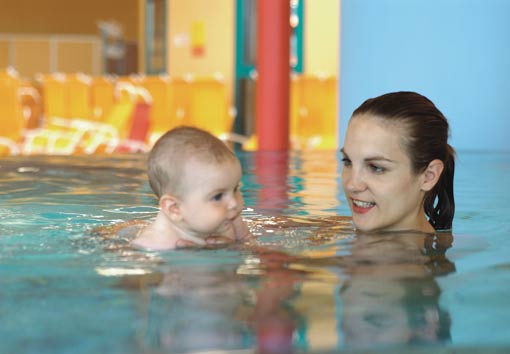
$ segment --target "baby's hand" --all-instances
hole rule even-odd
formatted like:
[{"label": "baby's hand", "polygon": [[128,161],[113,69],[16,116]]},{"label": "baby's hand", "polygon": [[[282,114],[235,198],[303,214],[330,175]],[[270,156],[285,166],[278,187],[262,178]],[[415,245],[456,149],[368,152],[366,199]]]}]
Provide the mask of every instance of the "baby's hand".
[{"label": "baby's hand", "polygon": [[240,215],[232,222],[233,227],[234,235],[235,240],[240,241],[242,241],[247,239],[252,236],[247,225]]},{"label": "baby's hand", "polygon": [[214,246],[229,244],[235,241],[230,238],[225,236],[217,235],[213,235],[206,238],[205,239],[206,245],[201,245],[188,240],[181,239],[176,242],[176,247],[177,249],[188,248],[206,248]]}]

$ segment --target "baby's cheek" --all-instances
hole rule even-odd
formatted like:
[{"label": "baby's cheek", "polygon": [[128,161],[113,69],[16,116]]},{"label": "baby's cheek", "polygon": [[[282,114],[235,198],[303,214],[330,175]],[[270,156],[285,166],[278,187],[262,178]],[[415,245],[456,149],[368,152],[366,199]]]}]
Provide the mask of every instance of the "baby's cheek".
[{"label": "baby's cheek", "polygon": [[239,195],[238,202],[238,209],[241,210],[244,208],[244,200],[242,196],[243,195]]}]

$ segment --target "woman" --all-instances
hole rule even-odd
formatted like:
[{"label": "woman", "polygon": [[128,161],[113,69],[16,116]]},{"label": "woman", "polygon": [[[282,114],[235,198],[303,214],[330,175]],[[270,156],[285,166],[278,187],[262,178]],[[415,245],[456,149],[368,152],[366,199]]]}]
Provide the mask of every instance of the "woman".
[{"label": "woman", "polygon": [[354,111],[347,129],[342,153],[344,165],[342,173],[342,182],[345,194],[352,212],[352,218],[355,228],[362,232],[411,230],[432,233],[436,230],[451,229],[454,212],[453,182],[455,162],[455,152],[448,143],[449,127],[447,120],[428,98],[413,92],[394,92],[367,100]]}]

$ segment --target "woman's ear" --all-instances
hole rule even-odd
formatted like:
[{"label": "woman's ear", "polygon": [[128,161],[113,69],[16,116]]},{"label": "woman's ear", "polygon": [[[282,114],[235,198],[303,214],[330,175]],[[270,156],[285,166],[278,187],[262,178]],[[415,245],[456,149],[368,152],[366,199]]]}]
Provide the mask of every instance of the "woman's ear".
[{"label": "woman's ear", "polygon": [[424,179],[422,185],[422,190],[426,192],[432,190],[439,180],[440,177],[444,168],[444,165],[442,161],[438,159],[434,159],[436,160],[431,161],[425,170],[423,174]]},{"label": "woman's ear", "polygon": [[159,201],[159,205],[162,212],[171,220],[176,221],[180,220],[181,214],[180,212],[179,201],[175,196],[169,194],[164,194],[160,199]]}]

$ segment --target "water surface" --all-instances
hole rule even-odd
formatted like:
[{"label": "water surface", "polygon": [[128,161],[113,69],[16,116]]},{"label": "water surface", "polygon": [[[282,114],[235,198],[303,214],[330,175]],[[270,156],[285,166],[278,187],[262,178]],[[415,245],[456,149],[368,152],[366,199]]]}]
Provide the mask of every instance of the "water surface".
[{"label": "water surface", "polygon": [[339,157],[333,152],[283,153],[239,153],[243,168],[243,192],[247,209],[243,212],[257,239],[249,244],[203,250],[185,250],[155,253],[132,250],[127,239],[95,235],[94,228],[134,219],[154,218],[157,205],[145,177],[145,156],[87,157],[16,157],[0,159],[0,329],[2,353],[101,353],[255,352],[274,353],[385,352],[510,352],[510,261],[509,183],[510,161],[508,154],[459,152],[456,175],[457,212],[452,234],[427,235],[406,233],[355,235],[348,218],[349,212],[341,190]]}]

